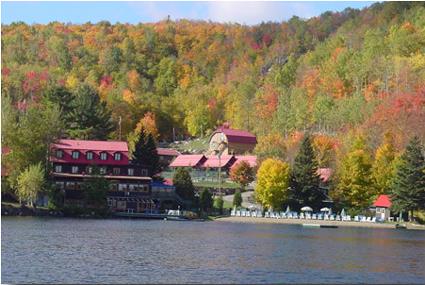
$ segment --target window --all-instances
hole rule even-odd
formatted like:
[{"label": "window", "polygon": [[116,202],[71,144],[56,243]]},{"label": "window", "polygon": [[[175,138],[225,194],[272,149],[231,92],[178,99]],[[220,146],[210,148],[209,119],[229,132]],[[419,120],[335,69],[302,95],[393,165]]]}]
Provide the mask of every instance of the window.
[{"label": "window", "polygon": [[113,168],[113,174],[115,175],[119,175],[120,173],[120,168]]},{"label": "window", "polygon": [[106,174],[106,167],[101,167],[99,170],[100,174]]},{"label": "window", "polygon": [[134,176],[134,169],[133,168],[129,168],[128,171],[128,176]]},{"label": "window", "polygon": [[143,176],[147,176],[148,174],[148,173],[147,169],[142,169],[141,172],[142,177]]},{"label": "window", "polygon": [[63,156],[63,151],[61,150],[56,150],[56,157],[58,158],[62,158]]},{"label": "window", "polygon": [[93,152],[87,152],[86,157],[87,160],[93,160]]},{"label": "window", "polygon": [[78,173],[78,166],[72,166],[72,173],[75,173],[73,174]]},{"label": "window", "polygon": [[62,172],[62,165],[56,165],[55,168],[55,172],[59,173]]},{"label": "window", "polygon": [[86,170],[88,174],[92,174],[93,170],[93,167],[89,166],[86,168]]},{"label": "window", "polygon": [[77,151],[73,151],[72,154],[72,158],[74,159],[78,159],[79,157],[79,152]]},{"label": "window", "polygon": [[121,160],[121,153],[115,153],[114,155],[114,159],[117,160]]},{"label": "window", "polygon": [[106,152],[102,152],[101,154],[100,152],[100,159],[103,160],[107,160],[107,153]]}]

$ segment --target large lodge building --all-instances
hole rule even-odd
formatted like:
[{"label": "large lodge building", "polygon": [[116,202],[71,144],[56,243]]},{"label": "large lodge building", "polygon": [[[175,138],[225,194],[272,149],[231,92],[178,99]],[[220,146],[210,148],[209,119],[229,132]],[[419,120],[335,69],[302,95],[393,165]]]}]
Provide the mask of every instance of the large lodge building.
[{"label": "large lodge building", "polygon": [[151,180],[146,166],[134,164],[129,158],[127,142],[115,141],[96,141],[63,139],[51,145],[50,152],[50,160],[52,168],[51,176],[58,189],[64,192],[64,204],[81,206],[83,195],[82,190],[82,184],[89,178],[93,176],[95,170],[106,178],[110,183],[110,190],[107,195],[108,205],[112,211],[120,211],[141,212],[158,208],[159,202],[151,199]]}]

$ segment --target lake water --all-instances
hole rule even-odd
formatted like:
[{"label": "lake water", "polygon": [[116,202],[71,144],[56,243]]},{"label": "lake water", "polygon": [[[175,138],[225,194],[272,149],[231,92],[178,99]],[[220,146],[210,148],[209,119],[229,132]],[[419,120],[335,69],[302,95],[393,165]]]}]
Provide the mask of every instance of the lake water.
[{"label": "lake water", "polygon": [[258,224],[245,224],[225,222],[184,222],[153,220],[104,220],[21,217],[2,217],[1,241],[2,255],[1,267],[2,283],[188,283],[275,283],[279,282],[310,283],[425,283],[425,231],[352,228],[324,229],[316,228],[304,228],[298,225]]}]

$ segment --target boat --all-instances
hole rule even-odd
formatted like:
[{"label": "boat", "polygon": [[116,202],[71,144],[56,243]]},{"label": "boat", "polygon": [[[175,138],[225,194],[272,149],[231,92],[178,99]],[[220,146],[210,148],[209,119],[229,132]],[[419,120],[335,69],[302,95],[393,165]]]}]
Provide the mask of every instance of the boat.
[{"label": "boat", "polygon": [[407,229],[407,226],[404,224],[396,224],[395,227],[397,229]]},{"label": "boat", "polygon": [[317,228],[321,226],[320,224],[313,224],[303,223],[302,226],[305,227],[317,227]]},{"label": "boat", "polygon": [[320,225],[321,228],[338,228],[338,226],[336,225]]}]

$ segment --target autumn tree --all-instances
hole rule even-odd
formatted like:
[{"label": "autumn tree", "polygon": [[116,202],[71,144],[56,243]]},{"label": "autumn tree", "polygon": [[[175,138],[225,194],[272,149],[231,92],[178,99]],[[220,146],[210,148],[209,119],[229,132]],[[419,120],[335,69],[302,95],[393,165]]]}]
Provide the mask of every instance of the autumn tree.
[{"label": "autumn tree", "polygon": [[230,173],[230,179],[240,185],[242,189],[242,191],[244,190],[246,186],[254,180],[254,176],[253,169],[249,164],[249,163],[245,161],[241,161],[231,168]]},{"label": "autumn tree", "polygon": [[377,192],[376,193],[377,195],[382,194],[388,194],[391,190],[395,173],[395,160],[397,156],[396,150],[394,145],[394,141],[393,137],[391,133],[386,133],[383,141],[381,145],[376,149],[375,159],[372,170],[374,180]]},{"label": "autumn tree", "polygon": [[351,207],[356,210],[361,210],[367,207],[371,204],[371,200],[375,192],[372,175],[372,159],[366,146],[364,138],[361,136],[357,136],[348,151],[341,159],[340,164],[337,170],[337,179],[338,181],[332,194],[333,198],[340,203],[345,206]]},{"label": "autumn tree", "polygon": [[255,193],[257,201],[261,203],[265,207],[275,209],[281,209],[283,205],[287,200],[288,196],[289,178],[290,174],[289,165],[286,163],[277,159],[270,159],[265,160],[261,165],[257,173],[257,185],[255,189]]},{"label": "autumn tree", "polygon": [[43,189],[45,182],[45,176],[44,169],[41,163],[37,163],[39,164],[31,165],[27,168],[18,176],[17,181],[17,192],[19,199],[25,201],[29,202],[34,207],[38,195]]}]

